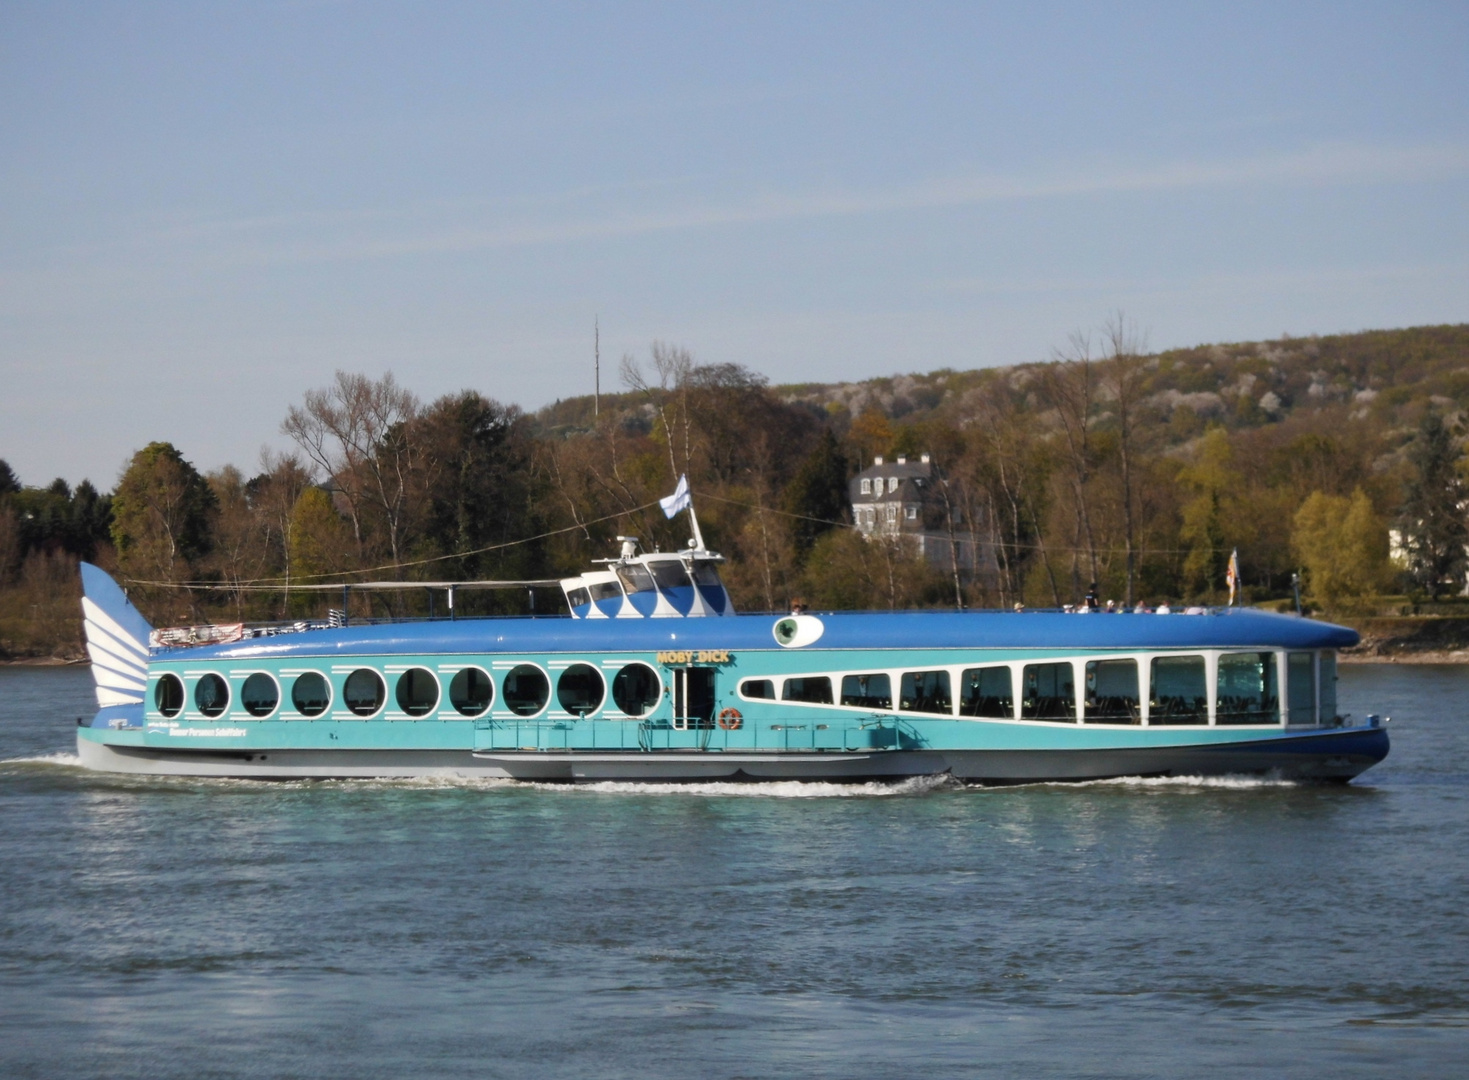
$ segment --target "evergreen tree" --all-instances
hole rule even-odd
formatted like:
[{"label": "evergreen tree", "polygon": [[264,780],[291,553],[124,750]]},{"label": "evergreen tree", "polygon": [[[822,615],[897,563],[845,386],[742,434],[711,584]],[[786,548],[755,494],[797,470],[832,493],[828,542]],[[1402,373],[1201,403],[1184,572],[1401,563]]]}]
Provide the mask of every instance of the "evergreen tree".
[{"label": "evergreen tree", "polygon": [[798,564],[803,564],[818,538],[847,518],[848,502],[848,462],[835,436],[827,429],[812,452],[806,458],[785,490],[783,502],[785,511],[796,516],[792,520],[792,536]]},{"label": "evergreen tree", "polygon": [[1460,451],[1452,433],[1438,414],[1430,412],[1423,419],[1416,439],[1407,453],[1413,470],[1405,489],[1401,526],[1411,576],[1434,599],[1445,585],[1452,587],[1460,582],[1465,562],[1465,544],[1469,537],[1464,508],[1467,492],[1458,471]]},{"label": "evergreen tree", "polygon": [[112,536],[118,551],[120,568],[128,575],[170,581],[179,580],[190,566],[210,549],[212,524],[217,508],[216,498],[205,480],[170,442],[153,442],[135,454],[120,481],[113,499]]}]

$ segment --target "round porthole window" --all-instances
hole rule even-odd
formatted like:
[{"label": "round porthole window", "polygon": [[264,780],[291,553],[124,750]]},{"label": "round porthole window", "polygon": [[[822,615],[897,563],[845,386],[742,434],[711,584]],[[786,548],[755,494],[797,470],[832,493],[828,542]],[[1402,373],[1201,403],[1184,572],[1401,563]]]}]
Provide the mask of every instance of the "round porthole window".
[{"label": "round porthole window", "polygon": [[250,715],[256,717],[264,717],[273,713],[279,702],[279,690],[274,678],[263,672],[256,672],[246,679],[241,689],[241,704]]},{"label": "round porthole window", "polygon": [[414,668],[402,673],[398,678],[396,686],[396,700],[399,707],[406,714],[417,717],[431,713],[438,704],[439,688],[437,677],[430,671],[420,668]]},{"label": "round porthole window", "polygon": [[544,672],[534,665],[524,664],[511,669],[504,677],[502,693],[505,706],[518,715],[527,716],[538,714],[545,706],[549,697],[549,682]]},{"label": "round porthole window", "polygon": [[228,687],[223,678],[216,674],[208,673],[201,677],[197,683],[194,698],[198,711],[207,717],[216,717],[222,714],[228,706],[229,696]]},{"label": "round porthole window", "polygon": [[373,715],[379,711],[384,703],[386,695],[386,688],[382,678],[375,670],[363,668],[352,672],[347,678],[343,686],[343,696],[346,706],[353,714],[364,717]]},{"label": "round porthole window", "polygon": [[579,662],[565,669],[558,678],[557,689],[558,702],[564,711],[583,717],[598,710],[604,701],[606,690],[601,674],[592,666]]},{"label": "round porthole window", "polygon": [[183,683],[177,675],[167,672],[159,678],[155,688],[155,706],[164,717],[176,717],[183,709],[185,695]]},{"label": "round porthole window", "polygon": [[305,672],[295,679],[292,690],[292,703],[297,712],[304,716],[315,717],[325,712],[329,705],[331,698],[330,685],[322,674],[315,672]]},{"label": "round porthole window", "polygon": [[658,704],[661,696],[661,684],[657,673],[646,664],[634,663],[625,666],[619,670],[613,681],[612,694],[617,707],[626,715],[636,717],[644,716]]},{"label": "round porthole window", "polygon": [[493,702],[494,694],[494,683],[487,673],[478,668],[465,668],[458,672],[451,681],[449,689],[450,702],[459,713],[466,716],[478,716],[485,712]]}]

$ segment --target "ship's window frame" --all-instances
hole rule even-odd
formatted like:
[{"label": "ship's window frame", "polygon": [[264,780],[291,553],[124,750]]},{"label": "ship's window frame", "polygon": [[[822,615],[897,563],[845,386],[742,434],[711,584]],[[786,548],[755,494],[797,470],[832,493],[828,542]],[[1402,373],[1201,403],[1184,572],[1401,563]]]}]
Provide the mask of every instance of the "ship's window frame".
[{"label": "ship's window frame", "polygon": [[[1148,660],[1149,687],[1147,721],[1148,726],[1185,727],[1209,726],[1212,722],[1212,713],[1210,699],[1210,666],[1208,656],[1200,653],[1165,653],[1149,655]],[[1187,711],[1178,713],[1176,717],[1159,718],[1163,714],[1157,703],[1160,699],[1157,695],[1159,662],[1175,662],[1196,660],[1201,671],[1201,688],[1203,692],[1203,706],[1201,711]]]},{"label": "ship's window frame", "polygon": [[[584,719],[597,713],[605,706],[609,689],[607,681],[600,670],[595,665],[579,661],[569,665],[557,673],[555,692],[556,702],[561,711],[569,715]],[[599,690],[595,705],[585,709],[572,709],[567,706],[563,697],[563,682],[574,672],[580,675],[589,672],[595,679]]]},{"label": "ship's window frame", "polygon": [[[388,699],[387,685],[382,673],[374,668],[364,666],[356,668],[345,675],[342,681],[341,699],[345,709],[358,719],[369,719],[381,715],[386,708]],[[350,701],[348,685],[363,675],[371,677],[377,686],[376,704],[372,710],[364,711]]]},{"label": "ship's window frame", "polygon": [[[952,716],[954,707],[953,680],[949,668],[926,668],[902,671],[900,676],[898,702],[898,711],[923,715]],[[920,687],[916,680],[922,676],[927,684],[929,676],[935,677],[932,693],[920,694]],[[942,702],[943,708],[937,707]]]},{"label": "ship's window frame", "polygon": [[[531,718],[543,714],[549,707],[552,690],[552,682],[547,671],[538,664],[531,662],[522,662],[502,673],[499,689],[499,698],[505,709],[522,718]],[[515,706],[511,704],[511,697],[504,687],[511,676],[527,669],[538,674],[544,683],[544,692],[539,705],[534,711],[522,712]]]},{"label": "ship's window frame", "polygon": [[[270,671],[259,670],[247,673],[242,680],[236,699],[247,714],[254,719],[266,719],[282,708],[284,696],[280,682]],[[247,691],[252,683],[262,678],[269,682],[274,690],[274,701],[270,708],[260,713],[247,701]]]},{"label": "ship's window frame", "polygon": [[[455,673],[446,692],[450,707],[461,716],[472,718],[484,715],[492,708],[496,699],[496,690],[494,678],[486,669],[478,665],[467,664]],[[454,685],[461,676],[476,673],[484,677],[489,688],[489,695],[483,706],[474,711],[469,711],[454,700]]]},{"label": "ship's window frame", "polygon": [[616,575],[627,595],[656,591],[656,586],[652,575],[642,563],[630,563],[615,567]]},{"label": "ship's window frame", "polygon": [[[752,701],[778,701],[778,696],[776,692],[775,680],[771,678],[750,678],[741,680],[738,686],[738,694],[742,699]],[[769,688],[769,695],[757,694],[748,689],[752,684],[763,684]]]},{"label": "ship's window frame", "polygon": [[[402,713],[416,719],[430,715],[438,709],[443,696],[443,689],[436,674],[428,669],[420,666],[416,666],[399,673],[394,685],[393,702]],[[409,677],[415,674],[425,676],[429,679],[435,691],[432,703],[425,708],[420,705],[413,708],[406,707],[403,702],[405,680],[410,680],[410,690],[412,681]]]},{"label": "ship's window frame", "polygon": [[580,586],[567,591],[567,598],[569,607],[573,609],[590,605],[592,601],[589,591],[585,586]]},{"label": "ship's window frame", "polygon": [[664,591],[676,588],[690,588],[693,583],[687,568],[681,559],[652,561],[646,564],[659,590]]},{"label": "ship's window frame", "polygon": [[696,584],[705,587],[722,587],[723,583],[715,563],[710,560],[695,560],[692,565],[691,576]]},{"label": "ship's window frame", "polygon": [[1338,717],[1339,701],[1337,692],[1338,670],[1338,659],[1336,651],[1331,648],[1319,651],[1317,674],[1318,724],[1333,725]]},{"label": "ship's window frame", "polygon": [[[666,689],[659,671],[651,665],[640,661],[633,661],[620,667],[611,682],[609,692],[614,706],[621,716],[633,719],[641,719],[653,713],[661,702]],[[617,690],[619,680],[632,669],[640,669],[651,675],[655,691],[651,700],[643,711],[636,713],[628,711],[619,698]],[[611,710],[606,710],[603,715],[604,719]]]},{"label": "ship's window frame", "polygon": [[600,581],[589,583],[587,587],[588,594],[592,602],[597,603],[606,600],[621,600],[624,595],[623,589],[617,581]]},{"label": "ship's window frame", "polygon": [[[1215,660],[1214,695],[1214,724],[1221,726],[1278,726],[1281,721],[1279,651],[1267,649],[1235,649],[1218,652]],[[1256,657],[1256,663],[1263,677],[1273,685],[1274,694],[1273,708],[1264,708],[1250,712],[1225,712],[1221,704],[1223,671],[1227,660],[1236,657]],[[1239,716],[1251,717],[1256,714],[1261,718],[1237,719],[1225,719],[1226,716],[1234,717]]]},{"label": "ship's window frame", "polygon": [[[224,715],[229,709],[232,698],[227,678],[223,674],[213,671],[199,672],[194,681],[193,693],[189,695],[194,711],[207,718],[215,719]],[[206,684],[220,686],[223,691],[223,699],[206,707],[200,698]]]},{"label": "ship's window frame", "polygon": [[[958,704],[958,716],[974,719],[1003,719],[1014,720],[1016,716],[1016,700],[1014,691],[1017,680],[1013,664],[1005,663],[981,664],[961,669],[957,680],[959,685]],[[977,674],[981,679],[975,683],[976,688],[982,687],[983,673],[1001,671],[1005,673],[1006,681],[1006,694],[1004,698],[995,699],[994,694],[987,697],[973,696],[981,701],[994,700],[1008,701],[1008,710],[1002,714],[971,712],[966,708],[971,673]]]},{"label": "ship's window frame", "polygon": [[[790,675],[782,679],[780,699],[782,703],[830,706],[834,704],[834,689],[831,676],[827,674]],[[820,695],[820,685],[825,682],[825,695],[824,700],[817,696],[808,696],[792,697],[793,689],[803,694]],[[802,684],[793,688],[793,683]]]},{"label": "ship's window frame", "polygon": [[[164,672],[159,676],[155,685],[153,698],[155,710],[164,717],[171,718],[179,716],[184,710],[187,700],[187,694],[183,681],[179,675],[173,672]],[[165,685],[169,688],[167,693],[170,700],[165,704]]]},{"label": "ship's window frame", "polygon": [[[314,669],[300,671],[292,680],[292,687],[290,696],[292,707],[296,714],[308,719],[314,719],[321,716],[328,715],[336,699],[336,691],[331,679],[323,672]],[[296,691],[302,680],[313,675],[323,683],[327,692],[324,703],[320,709],[314,712],[307,712],[301,708],[297,700]]]},{"label": "ship's window frame", "polygon": [[[840,675],[838,702],[842,707],[888,712],[892,711],[892,677],[888,671],[869,672],[846,672]],[[870,685],[870,680],[882,680],[883,684],[881,688],[886,693],[870,692],[878,690],[878,686]],[[856,680],[857,685],[851,688],[857,693],[849,693],[848,680]],[[869,684],[864,685],[862,680],[868,680]],[[850,698],[862,700],[848,700]]]},{"label": "ship's window frame", "polygon": [[[1076,666],[1074,658],[1051,658],[1023,664],[1020,681],[1020,720],[1031,723],[1073,723],[1079,723],[1078,698],[1076,691]],[[1028,678],[1031,669],[1052,668],[1065,667],[1071,672],[1070,691],[1071,710],[1068,716],[1053,716],[1027,715],[1026,700]]]},{"label": "ship's window frame", "polygon": [[[1101,724],[1121,726],[1141,725],[1143,721],[1143,704],[1141,694],[1141,675],[1137,658],[1132,656],[1093,656],[1085,658],[1083,666],[1083,722],[1090,724]],[[1093,692],[1095,684],[1099,684],[1105,674],[1110,677],[1110,672],[1103,672],[1104,666],[1108,668],[1122,665],[1130,665],[1132,669],[1132,703],[1130,711],[1123,716],[1102,711],[1102,706],[1092,704],[1099,699]],[[1114,694],[1100,700],[1113,701],[1117,699],[1126,700],[1126,694]]]},{"label": "ship's window frame", "polygon": [[[1308,650],[1286,650],[1284,654],[1286,691],[1284,705],[1285,722],[1287,726],[1316,726],[1319,688],[1316,653]],[[1304,674],[1307,678],[1305,703],[1297,705],[1299,668],[1304,660]],[[1305,718],[1297,718],[1300,711],[1305,712]]]}]

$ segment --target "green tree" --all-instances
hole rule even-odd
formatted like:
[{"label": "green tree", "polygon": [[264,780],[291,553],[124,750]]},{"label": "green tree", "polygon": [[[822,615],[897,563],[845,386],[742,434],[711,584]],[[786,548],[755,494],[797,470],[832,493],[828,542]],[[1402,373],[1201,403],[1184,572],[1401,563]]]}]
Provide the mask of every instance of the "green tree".
[{"label": "green tree", "polygon": [[1430,412],[1424,416],[1417,437],[1407,453],[1412,472],[1405,489],[1400,526],[1412,578],[1435,599],[1445,585],[1452,587],[1461,579],[1465,563],[1465,543],[1469,538],[1464,509],[1467,492],[1458,470],[1461,453],[1452,433],[1438,414]]},{"label": "green tree", "polygon": [[813,451],[806,457],[783,493],[782,508],[788,514],[796,515],[792,520],[791,532],[798,563],[803,565],[817,539],[848,517],[848,460],[830,429],[824,432]]},{"label": "green tree", "polygon": [[131,577],[176,582],[188,576],[195,562],[211,549],[211,532],[217,504],[208,483],[170,442],[153,442],[135,454],[120,481],[112,503],[112,537],[118,552],[120,570]]},{"label": "green tree", "polygon": [[1228,436],[1223,428],[1216,427],[1209,430],[1202,439],[1194,462],[1180,471],[1179,480],[1193,495],[1183,506],[1180,536],[1187,551],[1183,565],[1185,584],[1193,596],[1208,596],[1222,585],[1228,556],[1229,531],[1227,523],[1232,510],[1233,494],[1238,488],[1239,478],[1232,468],[1232,452]]},{"label": "green tree", "polygon": [[1365,492],[1359,487],[1349,497],[1328,495],[1317,490],[1309,496],[1295,515],[1292,536],[1292,548],[1305,571],[1310,595],[1325,608],[1334,609],[1349,605],[1353,601],[1376,594],[1385,586],[1390,576],[1387,529]]}]

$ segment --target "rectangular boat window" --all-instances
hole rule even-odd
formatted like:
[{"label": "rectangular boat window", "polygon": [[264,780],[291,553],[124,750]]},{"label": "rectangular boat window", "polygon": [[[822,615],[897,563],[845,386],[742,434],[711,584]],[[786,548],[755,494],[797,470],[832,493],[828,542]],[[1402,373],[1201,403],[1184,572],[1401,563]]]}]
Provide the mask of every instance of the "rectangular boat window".
[{"label": "rectangular boat window", "polygon": [[891,709],[891,691],[890,678],[887,674],[877,673],[843,676],[841,684],[841,705],[875,709]]},{"label": "rectangular boat window", "polygon": [[1287,655],[1288,723],[1294,725],[1314,725],[1316,721],[1316,688],[1314,654],[1310,652],[1292,652]]},{"label": "rectangular boat window", "polygon": [[1149,725],[1206,725],[1208,721],[1207,684],[1204,656],[1169,656],[1153,658],[1151,665]]},{"label": "rectangular boat window", "polygon": [[1219,659],[1217,686],[1216,724],[1279,724],[1279,708],[1275,654],[1268,652],[1222,654]]},{"label": "rectangular boat window", "polygon": [[1022,719],[1076,722],[1076,709],[1073,665],[1068,662],[1026,665],[1023,670]]},{"label": "rectangular boat window", "polygon": [[1120,660],[1088,661],[1085,670],[1084,718],[1088,723],[1140,724],[1141,720],[1138,672],[1136,660]]},{"label": "rectangular boat window", "polygon": [[1323,650],[1320,655],[1320,686],[1319,690],[1320,704],[1320,721],[1327,724],[1334,722],[1338,716],[1337,687],[1337,658],[1334,650]]},{"label": "rectangular boat window", "polygon": [[952,714],[952,700],[949,673],[945,671],[905,672],[901,678],[900,710],[947,715]]},{"label": "rectangular boat window", "polygon": [[966,669],[961,676],[961,716],[982,717],[1011,719],[1014,715],[1011,669],[1007,666]]},{"label": "rectangular boat window", "polygon": [[681,562],[677,561],[665,561],[650,564],[650,568],[659,588],[663,590],[690,586],[690,579]]},{"label": "rectangular boat window", "polygon": [[590,594],[593,600],[621,599],[622,592],[617,583],[612,581],[593,583],[589,585]]},{"label": "rectangular boat window", "polygon": [[747,679],[740,684],[739,693],[746,698],[775,700],[774,681],[766,679]]},{"label": "rectangular boat window", "polygon": [[616,572],[627,592],[631,594],[653,590],[654,586],[652,576],[642,564],[630,564],[616,568]]},{"label": "rectangular boat window", "polygon": [[587,606],[590,602],[590,597],[587,589],[583,588],[571,589],[567,594],[568,604],[573,607]]},{"label": "rectangular boat window", "polygon": [[788,701],[823,704],[832,704],[833,700],[831,678],[824,676],[808,676],[785,679],[783,689],[782,700]]}]

